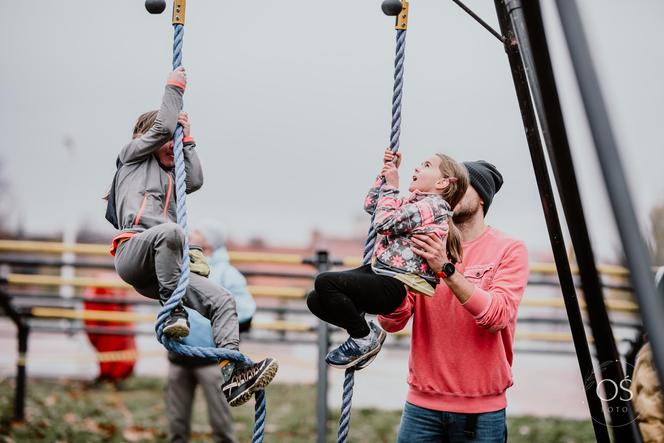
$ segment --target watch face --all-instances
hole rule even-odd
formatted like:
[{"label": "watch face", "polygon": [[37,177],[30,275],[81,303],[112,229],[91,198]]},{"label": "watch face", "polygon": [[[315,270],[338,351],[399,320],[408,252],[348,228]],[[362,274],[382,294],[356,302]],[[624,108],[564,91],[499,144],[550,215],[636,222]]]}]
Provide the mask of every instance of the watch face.
[{"label": "watch face", "polygon": [[443,266],[443,270],[447,276],[450,276],[454,274],[455,270],[455,266],[450,261]]}]

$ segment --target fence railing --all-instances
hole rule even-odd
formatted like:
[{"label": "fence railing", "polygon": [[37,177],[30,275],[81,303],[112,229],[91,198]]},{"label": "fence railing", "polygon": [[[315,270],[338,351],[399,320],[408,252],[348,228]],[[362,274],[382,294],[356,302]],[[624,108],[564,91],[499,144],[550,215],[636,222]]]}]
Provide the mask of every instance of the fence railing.
[{"label": "fence railing", "polygon": [[[14,404],[14,418],[21,421],[24,416],[26,385],[26,356],[30,330],[53,333],[88,333],[122,335],[155,334],[152,328],[135,328],[134,325],[154,324],[157,308],[153,300],[139,297],[89,296],[77,294],[62,298],[58,293],[59,287],[125,289],[131,288],[118,278],[99,278],[87,276],[66,277],[41,273],[43,268],[58,268],[69,266],[84,273],[94,269],[109,270],[115,268],[110,260],[89,259],[98,256],[108,256],[107,245],[87,244],[66,245],[61,243],[5,240],[0,240],[0,303],[7,315],[16,324],[18,350],[16,390]],[[315,344],[318,349],[318,371],[317,424],[320,432],[327,429],[327,416],[328,366],[324,360],[331,343],[330,334],[337,329],[318,321],[295,321],[290,317],[307,315],[308,311],[303,303],[313,278],[319,273],[334,267],[350,267],[362,264],[360,257],[334,259],[324,250],[309,256],[255,252],[230,251],[230,259],[248,277],[270,277],[288,280],[288,286],[251,284],[249,290],[256,297],[259,312],[272,313],[274,318],[268,321],[254,321],[251,330],[272,334],[259,336],[251,332],[242,339],[267,343],[281,342]],[[561,331],[524,331],[519,329],[514,337],[517,341],[551,345],[554,347],[532,347],[514,348],[519,352],[573,353],[573,348],[561,349],[552,345],[561,343],[571,343],[571,333]],[[532,308],[547,308],[544,316],[518,315],[519,324],[566,326],[567,320],[557,315],[551,315],[550,309],[563,311],[564,305],[562,297],[531,297],[525,296],[520,306]],[[609,311],[632,318],[613,319],[614,326],[634,331],[640,327],[639,318],[633,315],[638,312],[638,307],[631,299],[607,299]],[[557,286],[553,276],[556,272],[555,266],[547,263],[532,263],[529,286]],[[629,291],[630,287],[624,281],[628,275],[625,269],[615,266],[602,266],[597,269],[613,281],[605,283],[608,290]],[[154,312],[121,312],[81,309],[83,302],[119,304],[129,306],[155,306]],[[99,361],[114,361],[140,358],[142,354],[134,350],[96,353]],[[410,334],[408,329],[394,335],[395,339],[387,342],[385,346],[407,348],[408,342],[402,339]],[[242,265],[285,265],[299,268],[280,271],[258,269],[254,266],[243,270]],[[63,260],[49,255],[67,253],[78,254],[86,259]],[[126,324],[122,326],[85,325],[86,320]],[[301,270],[302,265],[309,267],[311,271]]]}]

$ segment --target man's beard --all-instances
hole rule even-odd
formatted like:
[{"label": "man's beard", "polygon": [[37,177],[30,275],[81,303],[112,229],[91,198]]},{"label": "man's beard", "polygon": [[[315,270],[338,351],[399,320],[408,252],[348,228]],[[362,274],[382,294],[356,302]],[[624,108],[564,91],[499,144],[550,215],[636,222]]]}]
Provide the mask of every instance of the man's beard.
[{"label": "man's beard", "polygon": [[481,210],[481,205],[477,204],[474,208],[469,206],[461,208],[455,211],[452,219],[455,224],[462,224],[466,222],[472,218],[477,212]]}]

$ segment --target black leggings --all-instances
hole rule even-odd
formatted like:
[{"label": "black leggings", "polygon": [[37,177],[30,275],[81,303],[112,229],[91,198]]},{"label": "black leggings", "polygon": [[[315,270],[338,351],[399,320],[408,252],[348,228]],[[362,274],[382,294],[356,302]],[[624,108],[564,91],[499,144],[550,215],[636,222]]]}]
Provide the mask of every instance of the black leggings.
[{"label": "black leggings", "polygon": [[314,290],[308,295],[307,304],[311,312],[319,318],[327,322],[347,330],[350,336],[356,338],[364,337],[370,333],[369,326],[361,313],[380,314],[390,314],[402,303],[407,293],[404,284],[398,280],[388,276],[375,274],[369,264],[356,269],[340,272],[325,272],[317,276],[314,286]]}]

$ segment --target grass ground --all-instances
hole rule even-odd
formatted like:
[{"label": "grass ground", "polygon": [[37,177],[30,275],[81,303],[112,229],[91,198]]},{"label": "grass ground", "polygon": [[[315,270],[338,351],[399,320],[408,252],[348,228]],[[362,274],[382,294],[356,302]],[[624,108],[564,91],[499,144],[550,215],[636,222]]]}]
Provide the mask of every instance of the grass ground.
[{"label": "grass ground", "polygon": [[[109,385],[92,386],[83,382],[30,380],[25,422],[20,424],[12,423],[13,380],[0,381],[0,442],[70,442],[74,443],[115,442],[166,442],[166,422],[163,399],[164,382],[160,379],[134,378],[127,381],[119,388]],[[266,428],[266,442],[308,443],[315,440],[315,419],[313,409],[315,402],[315,387],[310,385],[272,385],[268,393],[268,422]],[[551,418],[509,417],[509,443],[535,442],[540,443],[582,443],[594,441],[591,423]],[[355,409],[352,416],[350,442],[394,442],[401,413],[367,409]],[[211,441],[203,396],[197,395],[194,412],[192,442]],[[244,406],[233,410],[239,442],[249,442],[253,425],[253,401]],[[330,420],[330,443],[336,440],[337,412]]]}]

